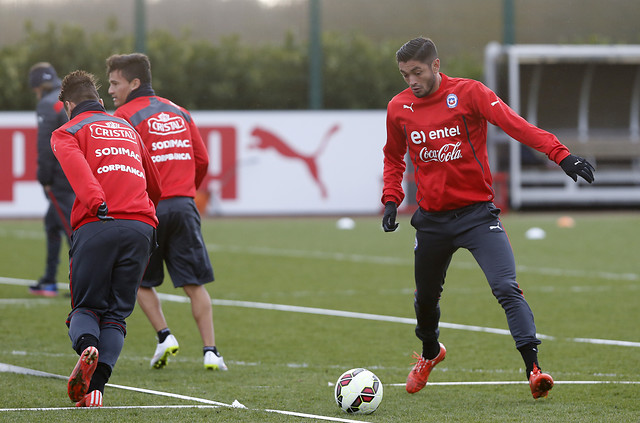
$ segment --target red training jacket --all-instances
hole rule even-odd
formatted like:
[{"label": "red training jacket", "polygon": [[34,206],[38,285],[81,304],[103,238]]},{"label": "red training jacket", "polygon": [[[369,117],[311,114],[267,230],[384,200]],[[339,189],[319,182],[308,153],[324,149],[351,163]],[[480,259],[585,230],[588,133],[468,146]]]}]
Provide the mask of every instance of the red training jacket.
[{"label": "red training jacket", "polygon": [[163,188],[161,200],[177,196],[194,197],[197,189],[206,175],[209,162],[207,150],[199,132],[189,112],[185,109],[164,98],[156,96],[141,96],[131,100],[117,109],[114,114],[130,122],[141,136],[160,174]]},{"label": "red training jacket", "polygon": [[76,194],[76,198],[71,213],[71,224],[74,230],[86,223],[99,220],[96,215],[98,207],[105,201],[108,208],[108,215],[118,219],[138,220],[156,227],[158,223],[155,213],[155,205],[160,200],[161,188],[159,175],[138,133],[125,121],[101,111],[90,110],[81,113],[52,133],[51,147],[63,170]]},{"label": "red training jacket", "polygon": [[494,92],[478,81],[462,78],[450,78],[441,72],[442,80],[437,91],[423,98],[416,98],[409,87],[390,100],[387,109],[387,140],[384,149],[383,195],[382,202],[392,201],[399,205],[404,198],[402,182],[405,165],[404,158],[408,148],[410,157],[414,166],[417,189],[416,199],[419,206],[426,211],[448,211],[475,203],[493,200],[492,177],[489,166],[487,150],[487,121],[501,128],[510,136],[516,140],[546,154],[550,160],[558,163],[570,154],[569,150],[552,134],[529,123],[498,98]]}]

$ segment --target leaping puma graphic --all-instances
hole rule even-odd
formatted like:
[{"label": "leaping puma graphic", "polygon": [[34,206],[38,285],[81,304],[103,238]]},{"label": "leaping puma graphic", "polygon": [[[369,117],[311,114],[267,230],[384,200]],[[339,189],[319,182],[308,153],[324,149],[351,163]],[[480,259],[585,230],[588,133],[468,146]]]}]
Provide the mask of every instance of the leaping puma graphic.
[{"label": "leaping puma graphic", "polygon": [[266,150],[271,148],[280,155],[286,158],[294,159],[302,161],[306,166],[311,176],[320,189],[322,198],[327,198],[327,190],[324,184],[320,178],[317,160],[326,147],[330,138],[339,130],[340,126],[336,124],[327,131],[322,139],[316,151],[310,155],[305,155],[298,152],[291,148],[289,144],[277,135],[270,131],[260,127],[254,128],[251,134],[256,139],[255,143],[249,145],[249,148]]}]

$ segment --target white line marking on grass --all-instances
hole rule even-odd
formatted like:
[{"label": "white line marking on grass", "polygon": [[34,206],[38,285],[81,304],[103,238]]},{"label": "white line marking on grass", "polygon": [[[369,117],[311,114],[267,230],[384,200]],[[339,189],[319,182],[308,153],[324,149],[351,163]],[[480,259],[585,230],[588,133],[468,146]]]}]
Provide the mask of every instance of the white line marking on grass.
[{"label": "white line marking on grass", "polygon": [[209,400],[202,398],[188,396],[166,392],[146,389],[144,388],[131,387],[122,385],[112,384],[108,383],[106,386],[112,387],[120,389],[155,395],[160,396],[164,396],[183,400],[192,401],[198,402],[206,404],[226,407],[239,408],[247,408],[241,405],[241,407],[230,404]]},{"label": "white line marking on grass", "polygon": [[[291,258],[320,259],[361,263],[366,263],[390,265],[413,265],[413,259],[393,257],[316,251],[283,249],[264,247],[230,246],[230,245],[207,244],[208,251],[217,251],[229,253],[252,254],[257,255],[287,257]],[[600,278],[610,280],[640,281],[640,273],[621,273],[549,268],[544,268],[522,265],[518,265],[516,268],[517,272],[567,277],[584,278]],[[452,267],[463,269],[475,269],[479,267],[476,263],[461,262],[453,260],[451,264]]]},{"label": "white line marking on grass", "polygon": [[[27,279],[12,278],[4,277],[0,277],[0,284],[13,285],[18,285],[27,286],[35,284],[38,281]],[[56,287],[60,290],[69,290],[69,283],[62,283],[58,282]]]},{"label": "white line marking on grass", "polygon": [[615,340],[602,339],[582,338],[568,338],[567,340],[580,343],[585,343],[607,345],[621,346],[636,347],[640,347],[640,343],[638,342],[621,341]]},{"label": "white line marking on grass", "polygon": [[[160,405],[158,406],[104,406],[100,409],[176,409],[193,408],[204,409],[219,408],[219,406],[209,405]],[[27,408],[0,408],[0,412],[19,411],[50,411],[73,410],[82,410],[80,409],[89,410],[86,408],[79,408],[75,407],[69,407]]]},{"label": "white line marking on grass", "polygon": [[[529,384],[529,381],[469,381],[465,382],[428,382],[427,386],[465,386],[488,385],[502,385]],[[554,385],[562,384],[581,385],[610,384],[640,384],[640,381],[612,381],[608,380],[598,381],[562,381],[554,380]],[[407,383],[385,383],[384,386],[405,387]]]},{"label": "white line marking on grass", "polygon": [[[114,384],[108,383],[106,386],[127,390],[161,396],[165,396],[183,400],[188,400],[218,406],[232,407],[234,405],[200,398],[187,396],[165,392]],[[68,376],[57,375],[55,374],[3,363],[0,363],[0,372],[11,373],[59,379],[68,380]]]},{"label": "white line marking on grass", "polygon": [[26,306],[41,305],[51,304],[55,302],[51,299],[47,298],[10,298],[8,299],[0,299],[0,306],[5,305],[22,305]]},{"label": "white line marking on grass", "polygon": [[358,420],[354,420],[346,419],[331,417],[315,415],[303,413],[282,411],[281,410],[265,409],[266,412],[282,414],[288,415],[305,418],[338,422],[354,422],[371,423],[366,421]]},{"label": "white line marking on grass", "polygon": [[292,258],[317,259],[354,262],[359,263],[386,264],[399,265],[411,265],[414,261],[405,258],[372,256],[368,255],[330,252],[281,249],[266,247],[255,247],[206,244],[208,251],[214,251],[243,254],[251,254],[265,256],[274,256]]},{"label": "white line marking on grass", "polygon": [[41,377],[54,378],[68,380],[68,377],[40,371],[12,365],[4,363],[0,363],[0,373],[13,373],[27,375],[37,376]]},{"label": "white line marking on grass", "polygon": [[[355,318],[367,320],[382,321],[415,325],[417,319],[344,311],[309,307],[286,305],[270,303],[218,299],[212,299],[211,303],[214,305],[239,307],[292,312],[340,317]],[[440,327],[450,329],[489,333],[510,336],[511,334],[509,330],[471,325],[466,325],[444,322],[440,322]],[[640,342],[623,341],[617,340],[586,338],[564,338],[565,341],[603,345],[621,346],[630,347],[640,347]],[[158,295],[162,300],[184,303],[190,303],[189,297],[179,295],[158,293]],[[0,284],[16,284],[20,285],[33,283],[35,281],[29,280],[0,277]],[[552,340],[558,339],[552,335],[535,334],[539,339]]]},{"label": "white line marking on grass", "polygon": [[[286,305],[269,303],[231,300],[217,299],[212,299],[212,305],[227,306],[272,310],[339,317],[355,318],[367,320],[391,322],[416,325],[416,319],[346,311],[309,307]],[[444,322],[440,322],[440,327],[451,329],[490,333],[511,336],[510,330],[469,325],[456,324]],[[565,341],[606,345],[632,347],[640,347],[640,342],[635,342],[603,339],[583,338],[564,338]],[[188,297],[170,294],[158,293],[159,299],[170,301],[186,303],[190,301]],[[535,334],[539,339],[552,340],[558,340],[553,336],[541,334]]]},{"label": "white line marking on grass", "polygon": [[[185,400],[198,402],[207,404],[212,408],[220,407],[239,408],[248,409],[236,400],[231,404],[224,403],[201,398],[188,396],[166,392],[113,384],[107,384],[107,386],[120,389]],[[68,377],[3,363],[0,363],[0,373],[5,372],[67,380]],[[312,419],[348,423],[357,423],[364,421],[338,418],[326,416],[281,410],[269,409],[253,409],[256,411],[262,411]],[[0,411],[44,411],[73,409],[77,410],[80,408],[72,407],[64,407],[60,408],[38,408],[16,409],[0,409]],[[140,406],[102,407],[105,408],[183,408],[186,406],[168,406]]]},{"label": "white line marking on grass", "polygon": [[44,231],[36,231],[21,229],[8,229],[2,228],[0,231],[0,236],[6,237],[10,235],[16,238],[21,239],[44,239],[45,235]]},{"label": "white line marking on grass", "polygon": [[565,269],[545,268],[517,265],[517,271],[520,272],[531,273],[563,277],[588,278],[597,278],[609,280],[640,281],[640,274],[634,273],[622,273],[590,271]]}]

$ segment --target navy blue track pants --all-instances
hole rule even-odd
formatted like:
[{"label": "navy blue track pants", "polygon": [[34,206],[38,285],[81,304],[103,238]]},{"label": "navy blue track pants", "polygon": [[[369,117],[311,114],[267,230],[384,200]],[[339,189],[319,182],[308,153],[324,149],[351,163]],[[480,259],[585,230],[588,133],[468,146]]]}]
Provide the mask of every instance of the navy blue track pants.
[{"label": "navy blue track pants", "polygon": [[69,246],[71,245],[70,237],[71,237],[70,213],[75,199],[75,194],[71,192],[52,189],[46,193],[49,204],[47,211],[44,217],[47,251],[45,272],[43,278],[45,282],[50,283],[57,281],[57,273],[59,262],[59,256],[62,242],[62,238],[61,234],[64,234]]},{"label": "navy blue track pants", "polygon": [[125,320],[134,310],[138,288],[152,251],[155,246],[155,228],[141,221],[116,219],[111,221],[100,221],[88,223],[75,230],[72,237],[72,245],[70,253],[70,285],[72,308],[67,319],[68,331],[74,350],[81,336],[89,334],[99,340],[99,361],[107,364],[113,368],[122,349],[126,332]]},{"label": "navy blue track pants", "polygon": [[415,261],[415,278],[416,288],[414,305],[417,319],[416,336],[426,345],[432,345],[438,342],[439,332],[440,309],[439,302],[445,280],[446,273],[454,253],[460,248],[469,250],[483,271],[494,295],[505,312],[509,328],[517,348],[529,344],[541,344],[537,338],[533,314],[516,280],[515,261],[511,245],[499,218],[500,210],[490,202],[485,202],[450,211],[433,213],[418,209],[412,217],[411,224],[416,230]]}]

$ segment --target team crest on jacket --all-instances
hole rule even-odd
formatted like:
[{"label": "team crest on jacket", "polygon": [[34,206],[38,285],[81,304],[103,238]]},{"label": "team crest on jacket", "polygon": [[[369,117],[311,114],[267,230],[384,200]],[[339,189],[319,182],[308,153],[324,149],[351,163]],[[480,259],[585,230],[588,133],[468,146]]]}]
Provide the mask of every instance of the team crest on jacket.
[{"label": "team crest on jacket", "polygon": [[148,118],[149,133],[160,135],[166,135],[179,133],[186,131],[186,125],[184,119],[179,116],[172,117],[166,113],[161,113],[156,117]]},{"label": "team crest on jacket", "polygon": [[446,99],[447,105],[450,108],[455,108],[458,104],[458,97],[454,94],[452,93],[448,95]]}]

